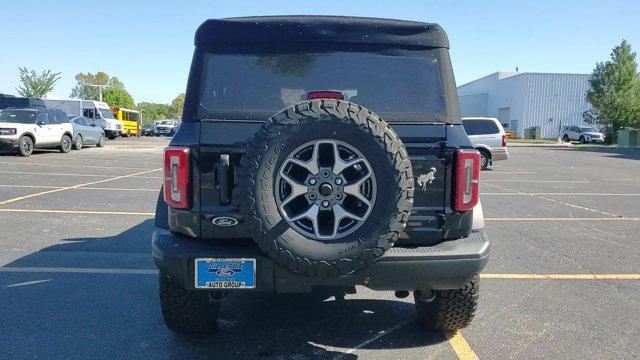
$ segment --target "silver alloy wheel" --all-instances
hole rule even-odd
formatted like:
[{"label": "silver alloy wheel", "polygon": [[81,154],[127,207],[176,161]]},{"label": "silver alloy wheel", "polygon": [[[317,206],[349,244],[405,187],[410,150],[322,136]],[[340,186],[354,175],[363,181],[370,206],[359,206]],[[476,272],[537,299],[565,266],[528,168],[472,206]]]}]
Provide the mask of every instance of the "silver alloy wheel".
[{"label": "silver alloy wheel", "polygon": [[306,143],[293,150],[284,160],[278,172],[275,185],[276,202],[283,218],[297,231],[310,238],[324,240],[337,239],[351,234],[365,223],[373,208],[377,191],[375,175],[369,162],[362,153],[348,143],[330,139],[318,139]]},{"label": "silver alloy wheel", "polygon": [[481,158],[481,168],[484,169],[487,167],[488,163],[488,157],[482,152],[480,152]]},{"label": "silver alloy wheel", "polygon": [[28,137],[24,137],[22,140],[21,144],[20,144],[22,151],[23,154],[28,155],[32,153],[33,149],[33,143],[32,139]]},{"label": "silver alloy wheel", "polygon": [[75,143],[77,148],[80,149],[83,147],[83,140],[81,135],[78,135],[76,140]]},{"label": "silver alloy wheel", "polygon": [[71,150],[72,142],[70,137],[65,135],[62,140],[62,146],[65,151]]}]

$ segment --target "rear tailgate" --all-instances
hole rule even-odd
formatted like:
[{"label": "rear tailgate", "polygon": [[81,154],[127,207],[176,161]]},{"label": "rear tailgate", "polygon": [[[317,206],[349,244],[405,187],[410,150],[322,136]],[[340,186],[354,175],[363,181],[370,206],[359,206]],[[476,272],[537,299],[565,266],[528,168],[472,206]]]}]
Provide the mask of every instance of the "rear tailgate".
[{"label": "rear tailgate", "polygon": [[[200,184],[201,224],[201,237],[206,238],[243,238],[250,237],[250,232],[239,211],[240,202],[237,185],[238,168],[246,145],[262,125],[261,121],[230,121],[202,120],[201,125],[201,133],[200,146],[196,160],[201,174]],[[416,183],[414,207],[405,232],[401,237],[398,244],[432,244],[441,241],[443,237],[443,230],[438,218],[444,213],[445,192],[446,188],[445,164],[442,158],[442,146],[446,138],[445,125],[441,124],[394,124],[393,128],[403,140],[411,159],[416,180],[422,176],[424,189]],[[240,220],[238,225],[229,227],[214,225],[214,220],[226,216]]]}]

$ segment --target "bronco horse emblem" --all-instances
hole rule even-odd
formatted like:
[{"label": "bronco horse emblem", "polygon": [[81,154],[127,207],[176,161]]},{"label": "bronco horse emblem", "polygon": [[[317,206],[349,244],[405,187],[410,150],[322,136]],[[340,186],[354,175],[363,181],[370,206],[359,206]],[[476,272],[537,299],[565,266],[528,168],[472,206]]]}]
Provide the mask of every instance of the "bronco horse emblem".
[{"label": "bronco horse emblem", "polygon": [[421,174],[417,179],[417,183],[421,188],[424,192],[426,190],[427,184],[431,184],[435,179],[436,168],[432,166],[426,174]]}]

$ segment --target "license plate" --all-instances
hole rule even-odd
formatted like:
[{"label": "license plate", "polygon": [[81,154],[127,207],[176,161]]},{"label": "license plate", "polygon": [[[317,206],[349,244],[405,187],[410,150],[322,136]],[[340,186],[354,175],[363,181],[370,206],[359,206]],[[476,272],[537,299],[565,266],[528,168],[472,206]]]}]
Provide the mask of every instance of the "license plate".
[{"label": "license plate", "polygon": [[218,289],[250,289],[255,288],[256,258],[199,258],[195,260],[195,288]]}]

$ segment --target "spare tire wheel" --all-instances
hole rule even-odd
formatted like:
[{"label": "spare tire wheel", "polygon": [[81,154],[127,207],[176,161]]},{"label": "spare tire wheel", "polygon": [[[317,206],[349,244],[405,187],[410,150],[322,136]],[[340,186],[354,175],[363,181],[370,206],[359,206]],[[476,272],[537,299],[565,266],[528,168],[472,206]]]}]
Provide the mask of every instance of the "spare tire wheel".
[{"label": "spare tire wheel", "polygon": [[391,247],[405,227],[413,202],[413,174],[409,157],[399,137],[387,123],[371,111],[354,103],[337,100],[312,100],[289,107],[269,118],[249,144],[241,163],[240,178],[242,208],[245,218],[253,225],[253,237],[261,249],[278,264],[294,272],[314,276],[334,276],[352,273],[367,266],[381,256]]}]

